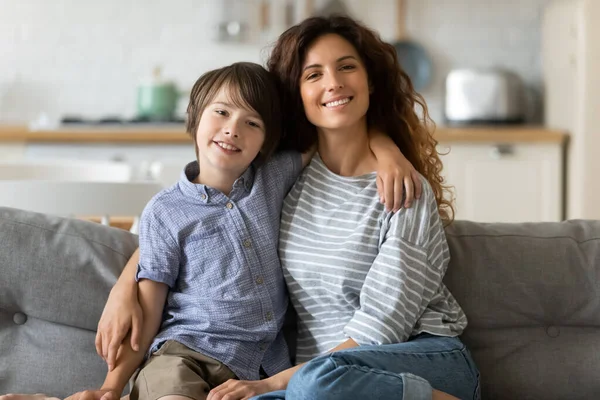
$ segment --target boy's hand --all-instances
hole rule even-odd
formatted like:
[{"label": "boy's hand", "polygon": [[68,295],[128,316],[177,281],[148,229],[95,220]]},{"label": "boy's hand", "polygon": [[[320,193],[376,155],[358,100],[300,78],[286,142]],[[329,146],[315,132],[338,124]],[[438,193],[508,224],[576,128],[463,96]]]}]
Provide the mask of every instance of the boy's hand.
[{"label": "boy's hand", "polygon": [[143,313],[138,299],[137,286],[132,287],[116,285],[112,290],[106,304],[99,322],[95,343],[97,352],[108,364],[109,371],[113,370],[116,360],[118,350],[123,340],[127,335],[131,328],[131,346],[136,352],[139,348],[139,344],[141,328],[143,323]]},{"label": "boy's hand", "polygon": [[246,381],[231,379],[211,390],[207,396],[207,400],[220,400],[224,399],[231,400],[246,400],[258,395],[276,390],[276,388],[271,385],[269,378],[261,380],[253,381]]},{"label": "boy's hand", "polygon": [[98,390],[91,390],[79,392],[74,394],[70,396],[64,400],[119,400],[119,394],[115,391],[111,389],[102,389]]},{"label": "boy's hand", "polygon": [[[420,199],[422,191],[422,184],[418,173],[410,162],[405,157],[387,157],[380,155],[378,159],[378,166],[377,187],[380,200],[386,207],[388,211],[397,212],[401,207],[410,208],[415,198]],[[402,204],[403,193],[405,198],[404,204]]]}]

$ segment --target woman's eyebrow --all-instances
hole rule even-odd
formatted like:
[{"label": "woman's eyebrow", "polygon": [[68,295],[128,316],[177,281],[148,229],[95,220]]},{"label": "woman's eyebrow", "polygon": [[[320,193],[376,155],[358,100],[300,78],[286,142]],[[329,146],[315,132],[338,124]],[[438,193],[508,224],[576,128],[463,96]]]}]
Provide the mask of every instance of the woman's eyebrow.
[{"label": "woman's eyebrow", "polygon": [[[337,59],[336,62],[340,62],[345,60],[348,59],[352,59],[356,60],[356,57],[355,57],[351,55],[347,55]],[[322,65],[320,64],[312,64],[305,67],[304,67],[303,71],[305,71],[311,68],[315,68],[322,67]]]}]

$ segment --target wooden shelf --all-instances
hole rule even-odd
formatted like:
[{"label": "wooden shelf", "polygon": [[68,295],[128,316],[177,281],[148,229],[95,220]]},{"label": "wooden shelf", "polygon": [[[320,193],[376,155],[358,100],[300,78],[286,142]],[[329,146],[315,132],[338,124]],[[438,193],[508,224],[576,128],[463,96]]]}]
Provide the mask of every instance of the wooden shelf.
[{"label": "wooden shelf", "polygon": [[118,142],[135,143],[190,143],[191,139],[183,127],[179,128],[169,127],[152,127],[148,128],[138,127],[92,128],[77,128],[77,127],[52,130],[30,130],[25,127],[19,126],[0,126],[0,142],[30,142],[85,143]]},{"label": "wooden shelf", "polygon": [[[133,143],[166,143],[171,144],[190,143],[191,139],[184,130],[184,128],[164,127],[146,127],[84,128],[71,128],[52,130],[44,130],[32,131],[23,126],[0,126],[0,142],[14,142],[37,143],[41,142],[72,143],[93,143],[110,142]],[[550,129],[539,126],[501,126],[445,127],[441,126],[436,129],[434,136],[439,142],[471,142],[510,143],[564,143],[568,137],[567,132],[560,130]]]}]

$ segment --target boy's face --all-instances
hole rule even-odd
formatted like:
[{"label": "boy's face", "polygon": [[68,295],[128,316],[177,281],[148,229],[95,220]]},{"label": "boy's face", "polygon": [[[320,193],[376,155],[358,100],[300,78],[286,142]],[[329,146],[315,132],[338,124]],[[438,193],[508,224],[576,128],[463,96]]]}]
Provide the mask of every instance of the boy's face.
[{"label": "boy's face", "polygon": [[196,140],[198,148],[198,156],[200,168],[203,174],[212,172],[234,178],[241,176],[258,154],[262,147],[265,139],[265,128],[261,117],[253,110],[239,107],[232,102],[227,94],[227,90],[221,89],[209,105],[204,110],[201,116],[196,134]]}]

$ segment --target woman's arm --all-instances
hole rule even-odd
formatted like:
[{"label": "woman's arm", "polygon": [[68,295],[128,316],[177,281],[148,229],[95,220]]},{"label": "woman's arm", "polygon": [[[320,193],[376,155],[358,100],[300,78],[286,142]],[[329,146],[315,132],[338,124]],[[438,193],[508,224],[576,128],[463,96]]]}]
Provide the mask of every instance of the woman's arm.
[{"label": "woman's arm", "polygon": [[389,216],[382,227],[384,238],[378,249],[378,253],[368,271],[360,292],[360,306],[343,329],[344,333],[360,344],[384,344],[405,342],[410,336],[419,320],[434,297],[438,296],[443,285],[442,281],[449,259],[449,255],[444,231],[433,191],[430,185],[423,178],[423,196],[410,208]]},{"label": "woman's arm", "polygon": [[[300,368],[307,363],[303,363],[283,371],[266,379],[267,380],[271,380],[271,387],[276,388],[273,390],[282,390],[286,389],[289,382],[292,377]],[[329,351],[331,353],[352,348],[360,346],[351,338],[344,342]]]},{"label": "woman's arm", "polygon": [[422,192],[422,187],[419,175],[413,165],[409,162],[389,136],[377,130],[371,130],[369,133],[371,150],[377,159],[378,163],[378,169],[377,186],[380,199],[389,211],[397,212],[402,205],[403,191],[405,196],[404,207],[409,208],[411,207],[415,197],[419,199]]},{"label": "woman's arm", "polygon": [[140,334],[143,322],[143,313],[138,298],[138,285],[135,278],[139,261],[139,247],[133,254],[127,263],[118,281],[112,289],[99,322],[95,343],[97,352],[107,363],[110,369],[114,366],[117,352],[123,340],[131,330],[130,343],[134,351],[139,351]]},{"label": "woman's arm", "polygon": [[73,400],[94,400],[101,396],[104,399],[118,399],[132,375],[142,362],[145,354],[149,348],[160,327],[162,319],[162,314],[167,294],[168,288],[166,284],[145,279],[140,281],[139,286],[139,297],[142,310],[146,317],[144,321],[140,337],[140,348],[144,351],[134,351],[131,347],[129,341],[122,342],[118,349],[115,367],[108,372],[104,382],[100,390],[80,392],[70,397]]},{"label": "woman's arm", "polygon": [[[257,381],[241,381],[232,379],[213,389],[208,395],[207,400],[221,400],[226,397],[233,400],[244,399],[261,394],[273,391],[286,389],[292,376],[307,363],[303,363],[283,371],[271,377]],[[359,345],[351,338],[329,351],[332,352],[356,347]]]}]

